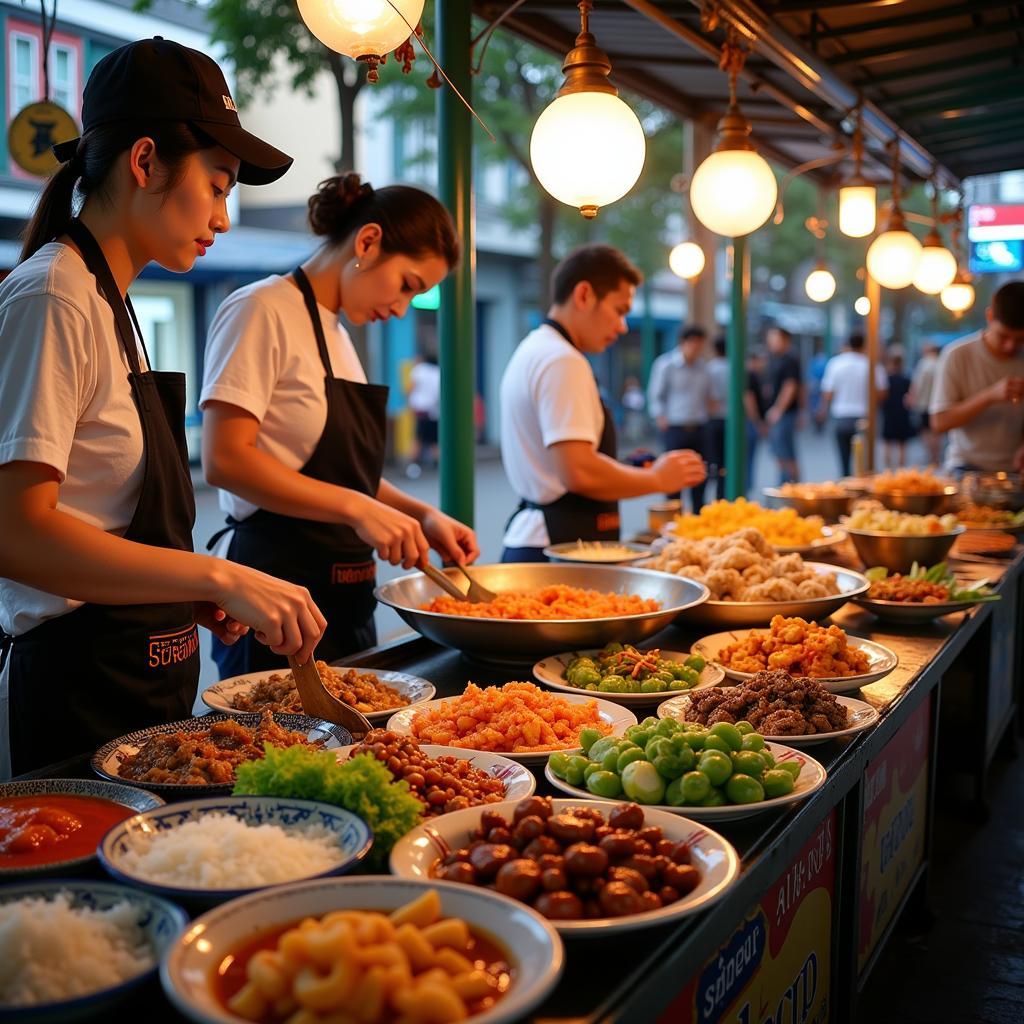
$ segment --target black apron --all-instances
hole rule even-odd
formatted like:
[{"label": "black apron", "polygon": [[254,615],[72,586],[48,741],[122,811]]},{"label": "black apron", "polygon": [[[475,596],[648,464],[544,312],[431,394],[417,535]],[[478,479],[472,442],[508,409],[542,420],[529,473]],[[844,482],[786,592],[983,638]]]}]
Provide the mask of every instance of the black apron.
[{"label": "black apron", "polygon": [[[316,657],[329,661],[374,645],[377,640],[373,621],[376,569],[373,550],[347,525],[312,521],[259,509],[241,522],[229,516],[226,527],[209,540],[209,550],[227,530],[234,530],[227,558],[308,588],[329,625],[317,647]],[[376,497],[382,476],[386,442],[387,387],[334,378],[323,327],[312,286],[300,267],[292,275],[304,298],[325,375],[327,414],[324,430],[310,458],[300,471],[304,476]],[[249,634],[230,646],[214,640],[214,654],[223,678],[287,665],[285,657],[275,654]]]},{"label": "black apron", "polygon": [[[618,502],[593,499],[572,492],[568,492],[552,502],[542,505],[522,498],[508,523],[523,509],[538,509],[543,513],[551,545],[578,541],[617,541],[620,537],[620,518]],[[617,437],[613,417],[606,404],[601,400],[604,423],[597,451],[613,459],[617,459]],[[547,318],[542,322],[556,331],[572,346],[572,340],[565,328],[553,318]]]},{"label": "black apron", "polygon": [[[192,602],[174,603],[122,605],[85,604],[68,613],[46,621],[13,639],[10,652],[10,724],[13,773],[19,774],[97,746],[126,732],[190,716],[199,678],[199,643]],[[144,471],[138,501],[124,539],[149,545],[191,552],[195,509],[185,436],[185,376],[181,373],[142,371],[134,328],[143,339],[129,298],[122,298],[101,249],[86,227],[74,219],[66,232],[76,244],[101,293],[113,311],[119,341],[131,369],[129,381],[142,426]]]}]

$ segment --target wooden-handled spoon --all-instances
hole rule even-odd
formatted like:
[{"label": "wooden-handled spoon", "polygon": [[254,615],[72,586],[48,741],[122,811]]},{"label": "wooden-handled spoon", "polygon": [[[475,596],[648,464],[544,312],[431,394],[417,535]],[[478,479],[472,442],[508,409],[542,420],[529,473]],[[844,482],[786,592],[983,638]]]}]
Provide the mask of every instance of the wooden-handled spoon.
[{"label": "wooden-handled spoon", "polygon": [[332,695],[325,687],[314,660],[311,656],[304,665],[299,665],[294,655],[288,655],[288,660],[305,715],[341,725],[349,731],[355,743],[361,740],[373,727],[366,717],[358,711]]}]

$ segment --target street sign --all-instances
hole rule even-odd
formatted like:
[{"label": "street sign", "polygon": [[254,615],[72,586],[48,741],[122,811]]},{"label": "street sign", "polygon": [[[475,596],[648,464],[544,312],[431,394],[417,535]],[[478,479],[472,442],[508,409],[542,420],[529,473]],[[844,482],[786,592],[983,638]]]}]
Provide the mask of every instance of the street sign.
[{"label": "street sign", "polygon": [[51,150],[53,145],[76,138],[81,133],[73,117],[59,105],[48,101],[39,101],[27,105],[13,118],[8,131],[8,143],[11,159],[26,172],[39,177],[47,177],[56,170],[58,163]]}]

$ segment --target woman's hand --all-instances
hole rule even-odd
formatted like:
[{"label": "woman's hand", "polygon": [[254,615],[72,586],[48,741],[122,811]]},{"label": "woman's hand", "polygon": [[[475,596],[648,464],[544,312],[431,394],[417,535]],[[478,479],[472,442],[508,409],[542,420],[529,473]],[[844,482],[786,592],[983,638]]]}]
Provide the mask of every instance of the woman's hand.
[{"label": "woman's hand", "polygon": [[422,529],[431,546],[446,560],[458,564],[470,564],[478,558],[480,553],[475,533],[471,528],[433,507],[421,520]]},{"label": "woman's hand", "polygon": [[429,556],[429,544],[420,523],[414,518],[374,498],[355,492],[349,492],[350,507],[346,511],[346,520],[364,542],[373,548],[381,559],[396,565],[400,564],[407,569],[425,564]]},{"label": "woman's hand", "polygon": [[225,616],[223,622],[234,621],[252,629],[256,639],[278,654],[296,656],[300,664],[304,664],[311,656],[326,627],[326,620],[306,589],[245,566],[224,560],[217,560],[219,564],[215,570],[215,605]]},{"label": "woman's hand", "polygon": [[240,638],[249,632],[249,627],[231,617],[224,611],[211,602],[196,602],[194,606],[197,624],[206,628],[225,645],[233,645]]}]

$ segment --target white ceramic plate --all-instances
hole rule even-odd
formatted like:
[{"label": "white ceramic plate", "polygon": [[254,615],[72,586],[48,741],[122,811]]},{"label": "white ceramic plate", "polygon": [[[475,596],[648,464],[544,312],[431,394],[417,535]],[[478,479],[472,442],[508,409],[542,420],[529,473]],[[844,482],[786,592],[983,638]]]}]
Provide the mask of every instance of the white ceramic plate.
[{"label": "white ceramic plate", "polygon": [[[477,752],[455,747],[429,744],[424,744],[419,747],[428,756],[434,758],[449,756],[468,761],[471,766],[477,768],[502,781],[505,786],[505,800],[520,800],[532,795],[536,787],[536,779],[532,772],[508,757],[488,752]],[[345,760],[350,756],[356,745],[350,745],[336,749],[338,760]]]},{"label": "white ceramic plate", "polygon": [[[637,723],[637,717],[626,708],[602,699],[595,698],[589,694],[582,695],[578,692],[573,694],[559,694],[558,698],[574,704],[584,704],[594,700],[601,721],[611,727],[611,734],[620,735],[626,728]],[[431,711],[446,702],[441,698],[417,706],[403,709],[395,714],[387,723],[387,729],[403,735],[412,735],[411,723],[414,716],[421,711]],[[543,765],[550,754],[556,752],[546,750],[535,752],[511,752],[507,751],[495,752],[522,765]],[[564,749],[575,750],[576,745]],[[473,748],[463,748],[469,752]]]},{"label": "white ceramic plate", "polygon": [[[653,693],[607,693],[585,690],[571,685],[564,680],[563,674],[571,661],[580,656],[596,657],[601,651],[597,649],[555,654],[538,662],[533,667],[534,677],[544,685],[554,690],[576,695],[587,694],[627,707],[648,707],[665,699],[667,693],[689,692],[720,684],[726,675],[720,666],[708,663],[702,672],[698,683],[689,691],[664,691]],[[661,650],[659,655],[666,660],[681,663],[690,655],[680,651]]]},{"label": "white ceramic plate", "polygon": [[[768,811],[772,811],[803,800],[822,786],[827,776],[826,770],[818,761],[806,754],[791,747],[771,742],[765,742],[776,761],[797,760],[803,766],[792,793],[786,796],[767,799],[755,804],[729,805],[708,808],[691,806],[641,805],[646,813],[651,809],[675,815],[684,815],[696,821],[711,823],[732,821],[750,817]],[[593,800],[593,796],[588,790],[573,786],[556,776],[545,765],[544,776],[553,786],[579,799]],[[608,803],[626,803],[631,802],[623,798]]]},{"label": "white ceramic plate", "polygon": [[[702,873],[701,883],[690,894],[675,903],[660,909],[626,917],[575,921],[552,921],[553,927],[566,937],[600,937],[647,927],[703,911],[718,901],[735,881],[739,870],[739,860],[735,850],[726,839],[692,820],[654,808],[644,808],[645,824],[660,827],[666,838],[675,842],[685,841],[691,845],[692,862]],[[401,839],[392,850],[390,864],[393,873],[404,878],[429,880],[434,864],[452,850],[467,844],[471,831],[478,826],[481,808],[472,808],[440,816],[418,826]],[[618,805],[618,801],[593,800],[588,792],[586,804],[607,814]],[[487,805],[487,810],[497,812],[511,818],[515,802]],[[580,805],[580,800],[554,799],[555,814]],[[467,890],[486,891],[474,886],[466,885]]]},{"label": "white ceramic plate", "polygon": [[[868,656],[869,672],[852,676],[816,678],[817,682],[832,693],[850,692],[877,681],[892,672],[898,666],[898,656],[890,649],[880,644],[848,634],[847,641],[849,646],[862,650]],[[703,655],[708,662],[719,663],[719,653],[729,645],[745,639],[751,632],[767,635],[767,630],[737,630],[715,634],[701,639],[693,645],[693,650]],[[723,665],[727,678],[740,682],[746,682],[753,678],[753,673],[741,672]]]},{"label": "white ceramic plate", "polygon": [[437,889],[445,917],[457,917],[502,949],[513,971],[513,980],[506,994],[488,1012],[472,1017],[472,1024],[505,1024],[522,1019],[548,995],[558,981],[564,967],[564,947],[556,930],[535,911],[496,892],[455,883],[376,876],[317,880],[269,889],[226,903],[196,919],[163,959],[160,970],[162,986],[176,1009],[199,1024],[238,1024],[239,1018],[222,1008],[213,990],[213,980],[222,961],[265,930],[343,909],[390,911],[411,902],[429,889]]},{"label": "white ceramic plate", "polygon": [[[250,673],[226,679],[207,687],[201,694],[203,702],[214,711],[232,715],[245,713],[234,709],[232,702],[237,695],[248,693],[258,683],[273,675],[287,673],[288,669],[276,669]],[[351,667],[360,674],[373,676],[383,683],[398,691],[412,705],[430,700],[436,693],[435,687],[428,681],[416,676],[404,673],[372,669],[356,666],[331,665],[342,672]],[[392,708],[387,710],[366,713],[365,717],[371,722],[382,724],[398,709]]]},{"label": "white ceramic plate", "polygon": [[967,601],[956,601],[932,604],[878,600],[864,597],[853,599],[855,603],[883,621],[909,625],[917,625],[931,622],[946,615],[969,609],[977,605],[991,602]]},{"label": "white ceramic plate", "polygon": [[[841,696],[836,696],[837,703],[847,708],[849,726],[845,729],[816,734],[775,736],[765,733],[760,734],[767,740],[773,740],[800,747],[806,747],[854,735],[876,724],[881,716],[872,705],[858,699]],[[666,701],[657,707],[658,718],[671,718],[680,722],[691,721],[689,717],[690,701],[688,694],[681,694]]]}]

